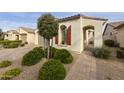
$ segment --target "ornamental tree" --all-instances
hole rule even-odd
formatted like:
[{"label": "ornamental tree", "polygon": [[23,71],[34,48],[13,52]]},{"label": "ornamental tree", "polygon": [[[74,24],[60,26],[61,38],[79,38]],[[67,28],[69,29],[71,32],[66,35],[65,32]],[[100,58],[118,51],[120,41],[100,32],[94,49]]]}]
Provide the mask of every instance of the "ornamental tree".
[{"label": "ornamental tree", "polygon": [[[50,39],[54,39],[52,38],[55,37],[58,33],[58,22],[56,21],[54,16],[49,13],[45,13],[47,14],[44,14],[38,18],[37,26],[39,35],[40,35],[45,39],[47,40],[47,49],[48,47],[47,52],[47,57],[49,60],[50,54]],[[45,46],[45,41],[44,44]]]}]

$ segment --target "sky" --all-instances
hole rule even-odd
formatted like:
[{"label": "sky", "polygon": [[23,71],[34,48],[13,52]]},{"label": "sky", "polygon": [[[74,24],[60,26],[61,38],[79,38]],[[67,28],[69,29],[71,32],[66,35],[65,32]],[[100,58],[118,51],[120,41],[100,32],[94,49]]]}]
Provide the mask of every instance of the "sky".
[{"label": "sky", "polygon": [[[4,31],[16,29],[19,27],[23,27],[21,26],[25,27],[36,28],[37,26],[37,19],[43,14],[45,13],[43,12],[0,12],[0,28]],[[70,16],[77,14],[79,14],[79,13],[84,15],[89,16],[101,18],[107,18],[108,20],[108,22],[115,21],[120,21],[124,20],[124,12],[51,12],[51,14],[55,16],[57,18],[62,18]]]}]

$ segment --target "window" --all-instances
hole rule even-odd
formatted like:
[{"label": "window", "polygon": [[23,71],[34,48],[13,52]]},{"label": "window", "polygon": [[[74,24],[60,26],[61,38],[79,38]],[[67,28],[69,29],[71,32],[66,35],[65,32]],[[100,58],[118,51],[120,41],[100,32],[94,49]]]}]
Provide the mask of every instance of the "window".
[{"label": "window", "polygon": [[66,44],[66,40],[67,28],[65,25],[61,25],[60,29],[61,27],[62,39],[61,44]]}]

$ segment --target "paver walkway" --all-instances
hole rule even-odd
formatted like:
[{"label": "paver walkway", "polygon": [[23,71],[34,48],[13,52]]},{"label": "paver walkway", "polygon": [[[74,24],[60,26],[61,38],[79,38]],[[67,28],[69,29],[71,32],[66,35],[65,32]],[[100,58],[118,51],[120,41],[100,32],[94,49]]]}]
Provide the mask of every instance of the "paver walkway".
[{"label": "paver walkway", "polygon": [[124,60],[120,60],[115,58],[111,58],[106,60],[94,58],[91,54],[90,52],[86,51],[84,51],[81,55],[80,53],[72,66],[69,71],[65,79],[68,80],[106,80],[110,79],[115,80],[120,80],[124,79]]},{"label": "paver walkway", "polygon": [[76,80],[89,79],[89,80],[92,79],[96,79],[96,63],[94,59],[94,58],[89,55],[87,55],[84,53],[80,54],[79,54],[76,61],[73,65],[71,69],[70,70],[70,71],[65,79],[68,80]]}]

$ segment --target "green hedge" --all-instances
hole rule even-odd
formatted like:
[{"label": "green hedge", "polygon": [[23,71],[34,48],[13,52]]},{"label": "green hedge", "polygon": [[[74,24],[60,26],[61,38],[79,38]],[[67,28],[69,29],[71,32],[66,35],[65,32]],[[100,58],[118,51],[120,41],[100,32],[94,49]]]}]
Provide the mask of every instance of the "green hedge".
[{"label": "green hedge", "polygon": [[106,40],[104,41],[104,45],[105,45],[109,47],[114,47],[115,45],[115,41],[113,40]]},{"label": "green hedge", "polygon": [[73,59],[73,57],[70,52],[65,49],[59,49],[61,50],[57,50],[55,53],[54,57],[52,58],[59,60],[63,63],[65,64],[72,63]]},{"label": "green hedge", "polygon": [[20,40],[12,40],[14,41],[10,40],[3,40],[5,41],[0,41],[0,45],[1,45],[5,48],[16,48],[23,42]]},{"label": "green hedge", "polygon": [[4,73],[1,78],[3,80],[9,80],[18,75],[22,72],[21,71],[19,68],[16,68],[9,70]]},{"label": "green hedge", "polygon": [[50,60],[44,64],[43,65],[39,71],[39,74],[38,79],[41,80],[63,80],[64,79],[66,75],[66,71],[63,65],[59,60],[52,59]]},{"label": "green hedge", "polygon": [[35,48],[31,51],[30,51],[24,55],[22,61],[22,65],[24,65],[29,66],[34,65],[40,61],[42,59],[43,55],[43,49],[41,47],[37,47]]},{"label": "green hedge", "polygon": [[109,58],[111,51],[110,53],[109,49],[105,48],[94,48],[92,51],[92,55],[98,58],[106,59]]},{"label": "green hedge", "polygon": [[118,49],[117,52],[117,58],[124,58],[124,50],[122,49]]},{"label": "green hedge", "polygon": [[11,61],[5,60],[1,62],[0,63],[0,68],[7,67],[11,65]]}]

